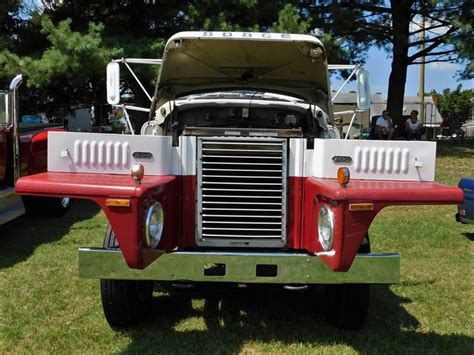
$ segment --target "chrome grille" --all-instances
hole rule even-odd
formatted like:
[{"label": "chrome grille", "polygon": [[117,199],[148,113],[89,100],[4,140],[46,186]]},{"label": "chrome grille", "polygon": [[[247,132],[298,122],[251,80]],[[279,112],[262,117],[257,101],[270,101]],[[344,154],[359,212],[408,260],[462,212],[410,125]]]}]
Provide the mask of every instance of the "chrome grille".
[{"label": "chrome grille", "polygon": [[286,243],[286,140],[273,138],[219,138],[203,137],[198,139],[198,174],[197,243],[201,246],[241,247],[283,247]]}]

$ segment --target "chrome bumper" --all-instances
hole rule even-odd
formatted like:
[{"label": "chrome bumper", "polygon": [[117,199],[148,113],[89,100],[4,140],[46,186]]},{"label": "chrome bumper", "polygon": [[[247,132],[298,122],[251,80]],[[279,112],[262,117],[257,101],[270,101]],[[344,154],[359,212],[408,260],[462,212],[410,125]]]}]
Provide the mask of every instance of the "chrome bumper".
[{"label": "chrome bumper", "polygon": [[400,258],[398,254],[371,254],[357,255],[349,271],[345,272],[333,272],[316,256],[311,256],[307,254],[283,253],[250,253],[206,252],[176,252],[164,254],[143,270],[130,269],[126,264],[120,251],[116,250],[92,248],[79,248],[79,276],[86,278],[99,278],[108,279],[198,282],[264,283],[279,284],[324,284],[347,283],[388,284],[398,283],[399,279]]}]

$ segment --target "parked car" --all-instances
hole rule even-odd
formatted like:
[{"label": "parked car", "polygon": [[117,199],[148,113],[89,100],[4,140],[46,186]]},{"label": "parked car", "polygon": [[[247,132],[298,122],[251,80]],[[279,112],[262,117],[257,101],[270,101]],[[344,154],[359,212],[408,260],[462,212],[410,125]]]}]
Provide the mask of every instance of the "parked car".
[{"label": "parked car", "polygon": [[456,215],[456,221],[463,223],[474,223],[474,178],[462,178],[459,183],[459,187],[464,190],[464,202],[458,206],[458,212]]}]

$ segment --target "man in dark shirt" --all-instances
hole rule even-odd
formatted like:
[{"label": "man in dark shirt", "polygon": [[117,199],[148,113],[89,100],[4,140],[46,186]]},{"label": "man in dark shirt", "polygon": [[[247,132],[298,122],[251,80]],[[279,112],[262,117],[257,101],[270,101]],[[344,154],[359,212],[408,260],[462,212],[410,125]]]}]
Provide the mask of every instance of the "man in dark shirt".
[{"label": "man in dark shirt", "polygon": [[462,131],[461,125],[456,117],[453,112],[449,112],[447,117],[444,117],[442,122],[440,126],[442,130],[442,135],[445,136],[451,136],[456,133],[456,137],[463,143],[465,133],[463,129]]}]

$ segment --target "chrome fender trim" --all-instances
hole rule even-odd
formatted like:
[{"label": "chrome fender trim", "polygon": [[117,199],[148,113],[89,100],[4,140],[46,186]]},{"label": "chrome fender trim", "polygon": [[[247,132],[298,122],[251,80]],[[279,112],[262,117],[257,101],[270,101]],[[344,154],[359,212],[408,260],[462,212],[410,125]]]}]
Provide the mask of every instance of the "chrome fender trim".
[{"label": "chrome fender trim", "polygon": [[79,276],[86,278],[97,278],[108,279],[198,282],[266,283],[271,284],[331,284],[348,283],[391,284],[399,282],[400,260],[399,254],[387,254],[377,253],[357,255],[349,271],[345,272],[334,272],[316,256],[300,253],[261,253],[209,252],[175,252],[164,254],[143,270],[130,269],[126,264],[121,252],[117,250],[94,248],[79,248]]}]

